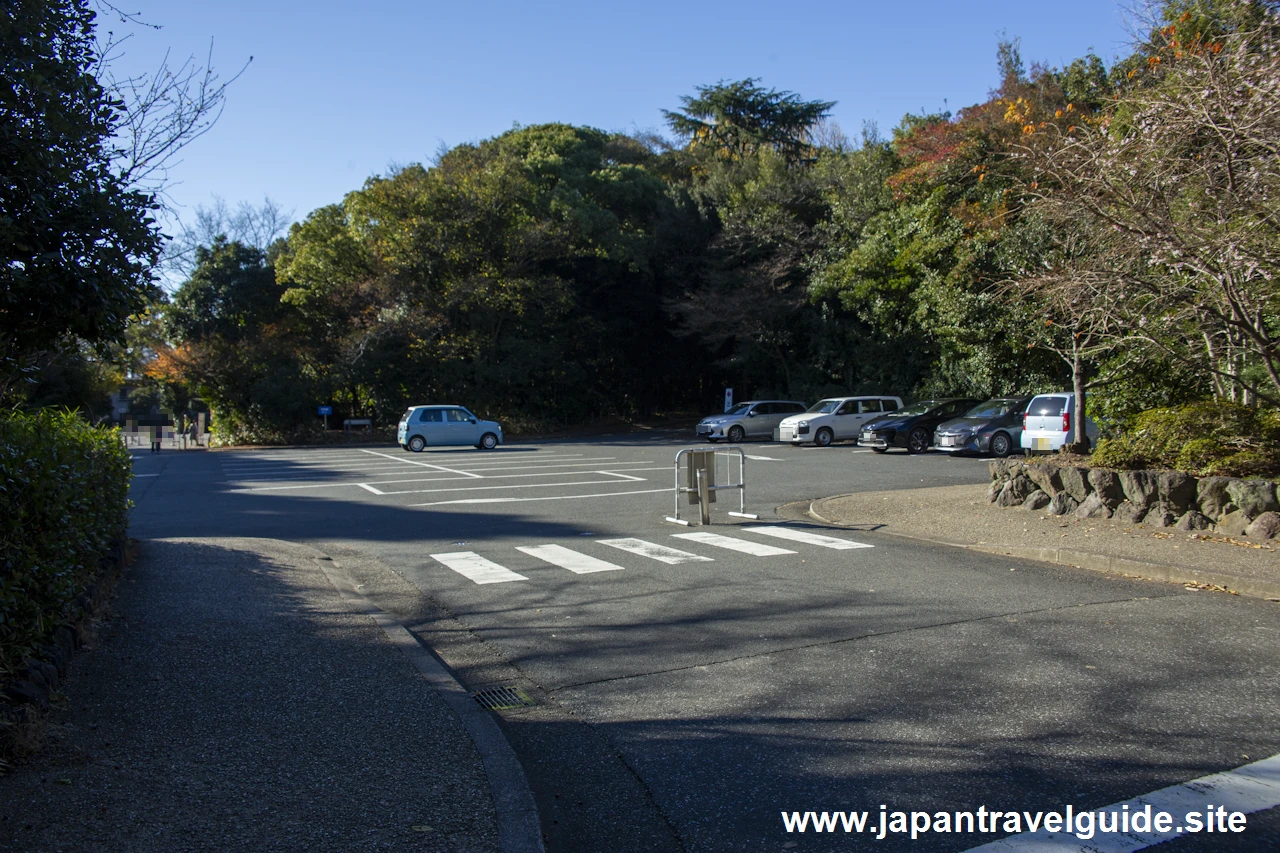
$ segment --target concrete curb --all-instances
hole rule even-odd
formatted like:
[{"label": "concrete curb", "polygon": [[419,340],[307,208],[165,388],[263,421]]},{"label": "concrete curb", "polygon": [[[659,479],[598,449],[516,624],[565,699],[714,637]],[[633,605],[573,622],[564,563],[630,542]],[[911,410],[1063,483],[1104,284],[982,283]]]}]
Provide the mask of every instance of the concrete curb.
[{"label": "concrete curb", "polygon": [[[1280,600],[1280,582],[1204,571],[1166,564],[1134,560],[1096,553],[1063,548],[1035,548],[1015,546],[981,545],[942,540],[893,531],[876,531],[901,538],[975,551],[1062,565],[1068,565],[1097,572],[1183,584],[1195,584],[1221,588],[1233,593],[1272,600]],[[814,500],[809,503],[808,515],[823,523],[839,527],[847,526],[822,515],[817,507],[826,501],[854,496],[855,492]]]},{"label": "concrete curb", "polygon": [[380,608],[358,590],[354,582],[340,564],[327,555],[314,558],[317,566],[344,600],[355,610],[369,615],[393,644],[404,652],[446,703],[458,716],[480,755],[490,787],[497,815],[499,847],[504,853],[544,853],[539,814],[527,779],[516,755],[494,718],[477,703],[465,689],[400,620]]}]

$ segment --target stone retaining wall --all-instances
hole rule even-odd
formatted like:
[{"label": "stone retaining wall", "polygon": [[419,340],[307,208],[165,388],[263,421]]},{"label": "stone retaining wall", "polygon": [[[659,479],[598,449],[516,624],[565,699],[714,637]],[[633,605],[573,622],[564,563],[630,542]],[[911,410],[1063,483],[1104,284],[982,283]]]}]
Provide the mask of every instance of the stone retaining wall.
[{"label": "stone retaining wall", "polygon": [[1141,523],[1157,527],[1172,527],[1186,531],[1210,530],[1226,536],[1265,539],[1280,538],[1280,486],[1271,481],[1222,477],[1197,478],[1177,471],[1113,471],[1104,469],[1064,466],[1008,458],[989,462],[992,480],[987,500],[1003,507],[1016,507],[1081,518],[1112,518],[1123,523]]}]

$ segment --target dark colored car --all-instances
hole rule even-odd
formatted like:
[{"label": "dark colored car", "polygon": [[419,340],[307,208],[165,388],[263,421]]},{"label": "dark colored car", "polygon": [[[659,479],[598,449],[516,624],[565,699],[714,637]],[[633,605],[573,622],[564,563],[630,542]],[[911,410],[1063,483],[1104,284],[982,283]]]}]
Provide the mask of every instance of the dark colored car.
[{"label": "dark colored car", "polygon": [[933,449],[945,452],[964,452],[991,455],[1002,459],[1018,449],[1023,426],[1023,415],[1032,397],[992,398],[969,410],[960,417],[943,423],[935,430]]},{"label": "dark colored car", "polygon": [[933,443],[933,432],[939,424],[962,415],[981,401],[970,398],[949,398],[921,401],[867,422],[858,436],[858,444],[871,447],[875,452],[883,453],[892,447],[904,448],[910,453],[920,453],[929,449]]}]

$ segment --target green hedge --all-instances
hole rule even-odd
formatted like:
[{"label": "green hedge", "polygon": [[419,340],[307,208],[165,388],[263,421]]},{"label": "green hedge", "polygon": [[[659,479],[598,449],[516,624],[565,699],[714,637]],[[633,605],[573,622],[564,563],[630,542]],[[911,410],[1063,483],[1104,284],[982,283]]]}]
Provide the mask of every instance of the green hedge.
[{"label": "green hedge", "polygon": [[1180,470],[1198,476],[1280,476],[1280,410],[1259,409],[1221,401],[1214,401],[1146,411],[1137,416],[1129,429],[1117,438],[1101,441],[1091,460],[1095,466],[1117,469],[1155,468]]},{"label": "green hedge", "polygon": [[131,461],[117,431],[91,427],[74,413],[45,410],[34,413],[0,412],[0,678],[11,673],[34,646],[46,641],[54,628],[71,613],[72,604],[97,574],[99,561],[113,545],[122,542],[126,531]]}]

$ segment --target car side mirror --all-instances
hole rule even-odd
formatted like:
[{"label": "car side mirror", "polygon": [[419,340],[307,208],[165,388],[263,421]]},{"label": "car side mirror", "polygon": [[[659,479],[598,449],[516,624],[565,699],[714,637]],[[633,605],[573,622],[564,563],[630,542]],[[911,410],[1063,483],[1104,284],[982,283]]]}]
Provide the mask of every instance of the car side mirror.
[{"label": "car side mirror", "polygon": [[474,418],[469,418],[469,422],[472,424],[476,424],[477,423],[477,419],[473,417]]},{"label": "car side mirror", "polygon": [[755,417],[756,413],[753,411],[747,413],[748,418],[749,417]]}]

